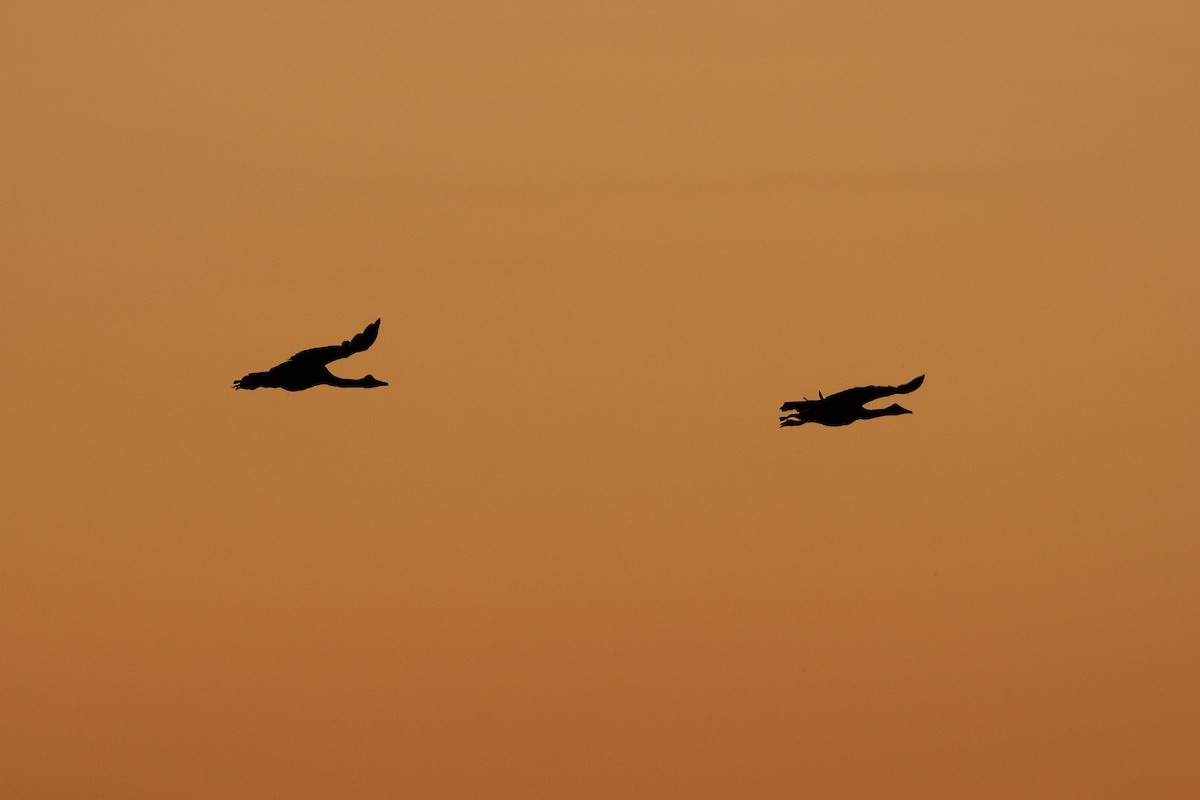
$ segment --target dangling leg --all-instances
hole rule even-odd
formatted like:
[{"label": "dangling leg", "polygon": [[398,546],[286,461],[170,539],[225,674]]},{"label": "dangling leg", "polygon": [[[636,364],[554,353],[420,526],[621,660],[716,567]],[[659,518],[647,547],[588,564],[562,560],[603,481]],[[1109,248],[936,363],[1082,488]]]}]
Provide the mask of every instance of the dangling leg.
[{"label": "dangling leg", "polygon": [[249,373],[233,382],[233,388],[237,389],[254,390],[268,385],[266,381],[269,373],[265,372]]}]

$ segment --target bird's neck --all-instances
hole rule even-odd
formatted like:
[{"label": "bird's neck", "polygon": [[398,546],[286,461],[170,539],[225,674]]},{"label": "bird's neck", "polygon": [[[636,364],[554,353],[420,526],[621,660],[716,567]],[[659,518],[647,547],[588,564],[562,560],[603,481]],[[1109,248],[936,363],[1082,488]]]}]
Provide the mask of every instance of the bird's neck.
[{"label": "bird's neck", "polygon": [[356,379],[337,377],[339,376],[330,376],[329,385],[337,387],[350,388],[369,388],[365,377]]},{"label": "bird's neck", "polygon": [[864,418],[868,419],[892,415],[898,415],[908,413],[904,409],[897,405],[893,405],[886,408],[880,409],[864,409]]}]

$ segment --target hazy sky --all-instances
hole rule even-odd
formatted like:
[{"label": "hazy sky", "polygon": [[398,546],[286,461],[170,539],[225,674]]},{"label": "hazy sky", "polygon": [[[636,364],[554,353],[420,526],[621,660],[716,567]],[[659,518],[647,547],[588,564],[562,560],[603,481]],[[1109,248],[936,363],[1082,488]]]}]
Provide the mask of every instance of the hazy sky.
[{"label": "hazy sky", "polygon": [[[829,798],[1180,798],[1200,795],[1200,525],[1199,327],[1200,7],[1182,3],[729,3],[13,2],[0,7],[0,233],[6,354],[0,531],[0,791],[15,798],[690,800]],[[382,316],[378,343],[337,370],[391,382],[378,390],[230,391],[230,381],[305,348],[339,342]],[[780,403],[865,383],[899,383],[926,373],[926,384],[903,403],[916,413],[840,428],[776,428]]]}]

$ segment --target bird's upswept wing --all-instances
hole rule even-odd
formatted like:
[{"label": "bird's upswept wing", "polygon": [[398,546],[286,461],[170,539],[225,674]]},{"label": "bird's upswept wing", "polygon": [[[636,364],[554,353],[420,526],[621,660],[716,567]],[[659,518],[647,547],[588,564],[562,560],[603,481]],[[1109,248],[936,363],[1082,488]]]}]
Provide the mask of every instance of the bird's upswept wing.
[{"label": "bird's upswept wing", "polygon": [[381,320],[377,319],[374,323],[369,324],[361,333],[357,334],[351,339],[338,345],[314,348],[299,352],[291,357],[288,361],[309,365],[325,365],[335,360],[345,358],[353,354],[365,351],[374,343],[378,335]]},{"label": "bird's upswept wing", "polygon": [[924,380],[924,374],[907,383],[899,386],[874,386],[858,387],[844,390],[825,397],[825,402],[859,406],[886,396],[909,393],[920,387]]},{"label": "bird's upswept wing", "polygon": [[876,386],[856,387],[825,396],[818,400],[806,400],[789,402],[780,407],[782,411],[800,412],[806,409],[824,406],[861,406],[869,402],[888,396],[896,394],[905,394],[914,391],[922,385],[925,376],[921,375],[909,382],[898,386]]}]

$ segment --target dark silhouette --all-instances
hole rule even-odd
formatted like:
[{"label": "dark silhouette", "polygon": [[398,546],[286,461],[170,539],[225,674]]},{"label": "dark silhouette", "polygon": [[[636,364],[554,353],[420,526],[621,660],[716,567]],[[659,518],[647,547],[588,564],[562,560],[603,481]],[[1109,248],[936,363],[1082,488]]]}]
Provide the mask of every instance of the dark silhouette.
[{"label": "dark silhouette", "polygon": [[922,385],[925,376],[921,375],[909,382],[900,386],[890,387],[872,386],[852,388],[825,397],[819,393],[819,401],[807,400],[784,403],[780,410],[786,412],[794,412],[780,418],[780,427],[796,426],[808,423],[816,423],[828,426],[842,426],[861,420],[893,415],[913,413],[897,404],[881,409],[866,409],[863,404],[894,394],[906,394],[914,391]]},{"label": "dark silhouette", "polygon": [[233,381],[233,388],[251,390],[259,388],[280,388],[290,391],[300,391],[320,385],[347,387],[374,388],[389,385],[369,375],[358,379],[341,378],[331,374],[326,366],[331,362],[366,350],[376,341],[381,321],[377,319],[362,332],[339,345],[309,349],[293,355],[289,360],[266,371],[251,373],[238,380]]}]

